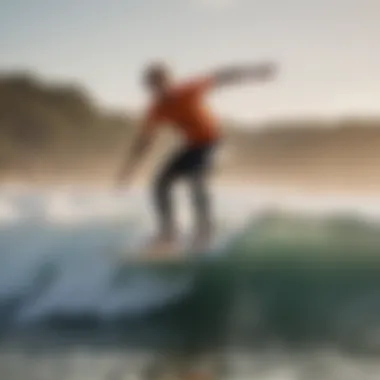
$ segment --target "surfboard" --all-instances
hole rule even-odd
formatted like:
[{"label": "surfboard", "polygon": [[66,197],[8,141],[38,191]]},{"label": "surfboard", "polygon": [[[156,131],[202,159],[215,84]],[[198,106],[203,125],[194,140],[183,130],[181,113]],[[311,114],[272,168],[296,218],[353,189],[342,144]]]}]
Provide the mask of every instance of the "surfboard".
[{"label": "surfboard", "polygon": [[124,261],[142,263],[146,262],[150,263],[159,262],[173,262],[204,259],[219,256],[226,251],[221,249],[229,239],[229,236],[227,232],[227,226],[219,223],[217,230],[211,238],[206,244],[198,246],[195,245],[190,234],[184,234],[179,238],[177,242],[169,246],[161,246],[152,242],[151,236],[147,235],[141,239],[140,243],[131,250],[130,249],[122,255]]}]

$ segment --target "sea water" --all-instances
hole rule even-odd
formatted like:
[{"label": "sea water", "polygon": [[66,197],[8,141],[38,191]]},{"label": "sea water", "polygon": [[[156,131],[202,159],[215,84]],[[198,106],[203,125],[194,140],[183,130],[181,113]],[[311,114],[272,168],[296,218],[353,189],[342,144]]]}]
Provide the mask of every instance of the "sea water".
[{"label": "sea water", "polygon": [[[0,372],[6,379],[81,379],[132,378],[139,375],[152,357],[167,350],[184,350],[189,346],[221,348],[228,367],[225,378],[242,379],[306,379],[317,378],[374,379],[379,377],[377,360],[380,349],[380,268],[377,264],[377,254],[380,250],[379,230],[380,200],[364,198],[302,196],[289,191],[243,187],[220,187],[216,189],[214,206],[220,230],[220,258],[212,261],[177,264],[173,266],[129,265],[120,261],[120,256],[138,253],[136,248],[155,230],[148,192],[140,189],[116,194],[107,190],[27,188],[9,186],[0,190],[0,308],[1,329]],[[179,209],[178,218],[183,230],[191,230],[191,214],[188,210],[186,194],[182,191],[176,200]]]}]

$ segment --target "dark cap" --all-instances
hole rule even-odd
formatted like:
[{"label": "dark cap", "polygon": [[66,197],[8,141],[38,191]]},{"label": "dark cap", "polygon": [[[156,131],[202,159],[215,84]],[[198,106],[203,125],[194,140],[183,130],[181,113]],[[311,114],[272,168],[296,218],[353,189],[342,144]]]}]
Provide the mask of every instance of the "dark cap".
[{"label": "dark cap", "polygon": [[170,70],[167,65],[161,62],[155,62],[150,64],[145,68],[143,76],[143,81],[145,85],[150,85],[168,77],[170,74]]}]

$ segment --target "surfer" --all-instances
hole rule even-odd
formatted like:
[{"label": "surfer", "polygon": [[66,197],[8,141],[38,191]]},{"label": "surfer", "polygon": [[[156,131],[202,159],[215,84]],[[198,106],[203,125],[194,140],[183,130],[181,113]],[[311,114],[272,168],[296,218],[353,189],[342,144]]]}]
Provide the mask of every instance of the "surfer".
[{"label": "surfer", "polygon": [[175,183],[180,179],[185,179],[190,186],[195,216],[195,227],[194,242],[197,247],[206,247],[213,232],[213,223],[211,205],[206,183],[212,158],[221,138],[221,134],[218,121],[214,114],[205,103],[205,96],[212,90],[250,80],[260,82],[272,79],[275,73],[275,64],[264,62],[251,65],[221,69],[209,74],[178,84],[174,81],[171,70],[163,63],[153,63],[146,68],[143,77],[143,81],[152,97],[152,102],[146,113],[138,134],[132,145],[130,156],[126,159],[119,173],[118,186],[128,185],[132,179],[138,165],[150,146],[154,136],[160,126],[169,123],[181,134],[185,141],[184,145],[171,157],[157,177],[153,185],[154,204],[157,212],[159,229],[158,234],[154,241],[154,246],[165,251],[176,245],[177,229],[173,214],[173,205],[171,191]]}]

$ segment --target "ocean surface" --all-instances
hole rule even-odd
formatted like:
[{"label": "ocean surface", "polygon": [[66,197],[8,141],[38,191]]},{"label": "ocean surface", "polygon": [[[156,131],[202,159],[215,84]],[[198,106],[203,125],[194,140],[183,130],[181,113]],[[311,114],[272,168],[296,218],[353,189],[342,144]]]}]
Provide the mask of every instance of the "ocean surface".
[{"label": "ocean surface", "polygon": [[[170,355],[189,358],[213,354],[222,369],[219,379],[380,379],[380,199],[306,196],[291,191],[242,187],[216,187],[215,211],[218,222],[215,249],[200,259],[190,258],[183,263],[151,264],[137,260],[141,245],[154,231],[154,219],[150,210],[149,193],[138,188],[124,193],[82,188],[51,189],[4,186],[0,191],[0,379],[139,379],[158,355]],[[185,189],[180,189],[178,196],[179,221],[185,232],[192,229]]]}]

